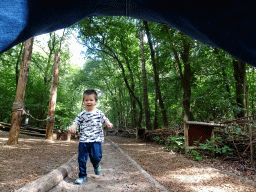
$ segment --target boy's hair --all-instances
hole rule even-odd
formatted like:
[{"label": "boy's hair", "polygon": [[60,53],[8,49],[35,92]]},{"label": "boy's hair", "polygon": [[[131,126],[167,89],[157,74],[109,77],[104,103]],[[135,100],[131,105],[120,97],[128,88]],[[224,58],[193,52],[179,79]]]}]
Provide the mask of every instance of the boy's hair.
[{"label": "boy's hair", "polygon": [[86,95],[89,95],[94,94],[95,96],[95,100],[97,101],[98,100],[98,96],[96,91],[92,89],[88,89],[90,90],[85,90],[83,94],[83,102]]}]

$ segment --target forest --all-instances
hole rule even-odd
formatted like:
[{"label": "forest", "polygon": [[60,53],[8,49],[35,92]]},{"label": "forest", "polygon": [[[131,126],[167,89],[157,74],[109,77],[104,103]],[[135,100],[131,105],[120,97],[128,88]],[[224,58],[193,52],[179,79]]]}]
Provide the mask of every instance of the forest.
[{"label": "forest", "polygon": [[[256,87],[256,76],[254,67],[235,58],[223,50],[203,44],[195,39],[190,38],[181,32],[166,25],[123,17],[89,17],[66,29],[61,34],[54,32],[48,34],[49,40],[44,43],[38,38],[34,38],[34,43],[27,84],[24,104],[26,109],[34,118],[29,118],[29,124],[36,127],[46,127],[46,121],[39,121],[47,118],[52,77],[52,70],[55,52],[60,52],[60,67],[54,128],[64,130],[69,127],[76,116],[82,109],[82,94],[85,89],[96,89],[99,94],[98,108],[105,112],[115,128],[128,130],[142,128],[147,130],[168,129],[175,129],[183,125],[183,117],[186,116],[189,121],[208,122],[218,123],[255,115]],[[0,114],[0,122],[11,123],[12,108],[15,98],[20,70],[20,65],[24,48],[23,42],[4,53],[0,55],[0,99],[1,103]],[[82,68],[71,62],[71,51],[68,43],[72,36],[85,48],[81,53],[86,60]],[[238,139],[246,139],[249,134],[248,129],[243,125],[231,129],[227,128],[222,130],[222,135],[230,136],[230,131],[234,134],[242,136]],[[254,143],[247,141],[242,151]],[[154,141],[161,141],[161,137],[155,137]],[[223,145],[227,146],[226,151],[235,146]],[[251,135],[256,127],[252,126]],[[170,141],[178,142],[173,137]],[[24,114],[22,124],[26,118]]]}]

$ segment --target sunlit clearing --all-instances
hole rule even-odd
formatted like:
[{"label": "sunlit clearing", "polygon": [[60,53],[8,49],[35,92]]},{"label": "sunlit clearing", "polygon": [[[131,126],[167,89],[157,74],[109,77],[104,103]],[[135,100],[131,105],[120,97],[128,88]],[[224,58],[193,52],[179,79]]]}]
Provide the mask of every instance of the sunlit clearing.
[{"label": "sunlit clearing", "polygon": [[56,143],[55,140],[50,140],[49,139],[45,140],[47,143]]},{"label": "sunlit clearing", "polygon": [[190,191],[191,189],[194,191],[206,192],[209,191],[213,192],[228,191],[234,191],[238,188],[244,187],[238,183],[234,183],[231,185],[225,183],[229,183],[229,176],[222,174],[221,174],[210,169],[194,167],[187,168],[181,169],[176,169],[171,171],[167,171],[166,174],[160,176],[155,179],[159,180],[171,180],[175,183],[179,185],[182,185],[185,189]]},{"label": "sunlit clearing", "polygon": [[40,139],[26,139],[20,138],[19,141],[31,142],[40,141],[42,140]]},{"label": "sunlit clearing", "polygon": [[123,145],[126,146],[124,145],[131,146],[138,146],[147,145],[145,144],[121,144],[119,145]]},{"label": "sunlit clearing", "polygon": [[222,189],[218,187],[208,186],[200,186],[200,189],[197,188],[199,187],[190,187],[196,191],[201,192],[226,192],[227,190],[226,189]]},{"label": "sunlit clearing", "polygon": [[[203,180],[207,180],[211,179],[215,176],[217,175],[214,175],[214,172],[207,172],[206,173],[205,168],[198,168],[192,167],[194,168],[190,168],[180,169],[176,171],[170,171],[170,174],[176,179],[180,181],[184,181],[192,183],[199,183],[203,181]],[[188,171],[192,173],[188,175],[183,174],[185,173],[189,172]],[[224,176],[222,175],[218,175],[219,178]]]}]

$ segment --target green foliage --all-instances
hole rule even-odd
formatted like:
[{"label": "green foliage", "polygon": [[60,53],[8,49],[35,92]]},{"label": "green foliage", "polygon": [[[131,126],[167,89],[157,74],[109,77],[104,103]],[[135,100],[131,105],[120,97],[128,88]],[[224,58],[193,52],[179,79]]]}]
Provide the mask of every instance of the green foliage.
[{"label": "green foliage", "polygon": [[199,151],[193,150],[192,149],[192,153],[194,156],[194,160],[197,161],[202,161],[203,157],[204,156],[202,156],[197,152]]},{"label": "green foliage", "polygon": [[[38,119],[46,119],[47,115],[51,83],[52,69],[54,53],[59,50],[62,41],[61,58],[59,73],[59,78],[56,109],[56,117],[55,128],[60,128],[64,129],[67,125],[70,125],[75,117],[79,112],[81,97],[73,97],[76,93],[74,89],[74,84],[72,81],[77,71],[71,67],[69,62],[70,54],[68,48],[63,42],[66,38],[63,36],[59,36],[55,33],[51,33],[46,43],[46,47],[42,45],[45,43],[41,40],[35,39],[27,84],[25,98],[25,109],[34,117]],[[11,118],[12,104],[14,102],[16,91],[16,63],[18,68],[18,76],[23,51],[21,43],[8,51],[0,55],[0,74],[2,78],[0,82],[0,103],[2,107],[0,109],[0,121],[10,123]],[[31,118],[30,117],[29,122],[30,125],[45,127],[46,123],[45,121],[37,121]],[[79,102],[79,107],[77,106],[76,102]]]},{"label": "green foliage", "polygon": [[238,127],[239,128],[236,128],[235,132],[234,130],[235,134],[240,135],[246,135],[247,133],[243,131],[242,130],[242,129]]},{"label": "green foliage", "polygon": [[[233,149],[227,146],[222,144],[223,140],[222,137],[215,137],[213,141],[213,139],[209,140],[206,140],[206,143],[204,144],[196,142],[195,143],[195,144],[199,144],[200,148],[199,149],[203,150],[207,150],[211,153],[222,154],[224,156],[230,155],[233,154]],[[196,150],[195,149],[191,150],[191,148],[188,148],[188,151],[191,151],[194,156],[194,160],[199,161],[201,161],[203,158],[203,153]],[[215,144],[218,143],[218,145]]]},{"label": "green foliage", "polygon": [[[232,154],[233,149],[227,146],[222,144],[223,140],[221,137],[217,137],[213,139],[216,141],[210,140],[212,141],[207,140],[205,144],[201,144],[201,143],[199,144],[201,149],[206,149],[217,154],[221,154],[225,156]],[[214,146],[215,142],[218,142],[219,144],[219,146]]]},{"label": "green foliage", "polygon": [[[31,61],[25,99],[25,105],[32,115],[39,119],[45,119],[47,116],[54,52],[61,50],[61,60],[56,109],[56,127],[63,129],[70,125],[77,114],[81,111],[82,95],[84,89],[91,88],[98,90],[100,96],[97,107],[103,110],[116,127],[137,128],[140,111],[144,111],[143,89],[141,67],[141,57],[138,20],[124,17],[90,17],[71,27],[78,31],[77,39],[87,48],[82,53],[87,59],[82,69],[71,66],[70,61],[71,56],[67,41],[71,32],[66,30],[63,35],[52,33],[48,34],[48,39],[44,42],[36,38]],[[190,44],[188,59],[191,69],[191,78],[187,85],[191,87],[190,108],[195,120],[204,122],[229,120],[234,118],[237,113],[242,110],[236,103],[236,82],[234,78],[233,58],[226,52],[203,44],[182,34],[176,30],[158,23],[149,23],[149,27],[157,64],[157,70],[160,80],[159,85],[170,125],[182,124],[184,113],[184,92],[181,72],[185,71],[184,54],[184,46],[186,42]],[[12,107],[16,92],[16,63],[21,63],[22,43],[0,55],[0,73],[1,77],[0,86],[0,121],[10,122]],[[163,128],[163,121],[155,86],[154,71],[151,63],[149,46],[145,40],[144,45],[144,55],[146,62],[147,84],[151,121],[155,128]],[[255,68],[248,66],[247,80],[248,92],[248,114],[255,114],[256,82]],[[174,148],[178,150],[183,150],[184,138],[174,136],[169,138],[165,144],[166,148]],[[221,147],[213,147],[210,140],[205,144],[199,146],[217,153],[227,154],[233,152],[219,141]],[[233,139],[247,135],[239,128],[235,128]],[[45,122],[30,121],[34,126],[45,126]],[[145,127],[145,120],[143,116],[141,126]],[[132,89],[137,99],[130,93]],[[142,102],[142,110],[139,106],[138,102]],[[156,142],[163,142],[160,137]],[[180,63],[176,60],[178,55]],[[144,34],[146,30],[142,27]]]},{"label": "green foliage", "polygon": [[172,148],[173,149],[180,150],[184,149],[184,136],[170,136],[167,140],[165,147],[168,149]]},{"label": "green foliage", "polygon": [[189,148],[191,147],[187,147],[187,151],[192,153],[193,157],[194,155],[194,160],[197,161],[202,161],[203,159],[203,157],[197,150],[193,149]]},{"label": "green foliage", "polygon": [[163,144],[164,142],[164,140],[159,136],[155,136],[153,139],[154,141],[160,144]]}]

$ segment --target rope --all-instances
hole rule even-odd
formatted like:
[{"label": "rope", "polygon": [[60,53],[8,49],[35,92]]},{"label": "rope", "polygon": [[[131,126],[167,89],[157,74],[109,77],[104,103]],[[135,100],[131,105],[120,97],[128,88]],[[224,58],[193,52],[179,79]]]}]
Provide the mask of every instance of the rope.
[{"label": "rope", "polygon": [[48,121],[54,123],[55,121],[55,117],[51,117],[49,116],[45,119],[43,119],[41,120],[34,117],[26,111],[24,110],[23,110],[25,115],[29,116],[34,119],[38,121]]},{"label": "rope", "polygon": [[15,111],[22,111],[22,115],[24,115],[24,114],[31,117],[32,118],[38,121],[48,121],[54,123],[55,121],[55,117],[51,117],[49,116],[45,119],[41,119],[41,120],[34,117],[28,112],[24,109],[25,107],[24,108],[24,103],[16,102],[14,102],[13,105],[12,110]]},{"label": "rope", "polygon": [[15,111],[22,111],[24,107],[24,103],[18,102],[14,102],[13,105],[12,110]]}]

